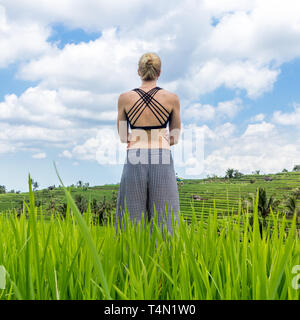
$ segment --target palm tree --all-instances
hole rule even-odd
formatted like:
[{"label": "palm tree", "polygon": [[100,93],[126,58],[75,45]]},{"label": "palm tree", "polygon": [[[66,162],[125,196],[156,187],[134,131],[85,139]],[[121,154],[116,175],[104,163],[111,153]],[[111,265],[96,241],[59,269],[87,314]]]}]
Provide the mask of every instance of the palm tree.
[{"label": "palm tree", "polygon": [[295,165],[293,169],[293,171],[295,171],[299,172],[300,170],[300,165]]},{"label": "palm tree", "polygon": [[76,194],[75,197],[75,202],[80,212],[82,213],[87,211],[88,203],[87,199],[83,196],[80,194]]},{"label": "palm tree", "polygon": [[232,168],[228,168],[226,171],[226,173],[225,178],[229,178],[229,179],[233,178],[233,177],[235,170]]},{"label": "palm tree", "polygon": [[87,182],[88,183],[84,183],[83,186],[83,190],[86,191],[87,191],[89,187],[89,183]]},{"label": "palm tree", "polygon": [[[273,194],[269,199],[267,196],[265,188],[259,188],[258,193],[258,212],[264,220],[267,216],[268,216],[272,208],[272,211],[276,210],[279,206],[280,200],[275,199]],[[253,200],[255,203],[255,198],[253,194],[251,194],[248,199],[249,199],[248,203],[253,212]]]},{"label": "palm tree", "polygon": [[36,191],[37,190],[39,186],[38,182],[35,181],[33,184],[33,191]]},{"label": "palm tree", "polygon": [[298,188],[300,187],[296,188],[292,190],[292,194],[295,198],[300,200],[300,188]]},{"label": "palm tree", "polygon": [[234,170],[233,175],[234,178],[239,178],[243,176],[243,173],[239,172],[238,170]]},{"label": "palm tree", "polygon": [[287,198],[285,205],[287,210],[286,209],[286,214],[290,216],[294,214],[297,206],[297,201],[296,197],[292,196],[291,196]]},{"label": "palm tree", "polygon": [[297,201],[297,197],[293,195],[293,196],[288,197],[285,203],[286,210],[286,214],[289,216],[293,216],[295,212],[297,216],[297,222],[298,224],[298,220],[300,213],[300,208],[298,208]]},{"label": "palm tree", "polygon": [[2,194],[6,193],[6,187],[4,185],[0,185],[0,194]]},{"label": "palm tree", "polygon": [[38,182],[34,181],[33,177],[32,179],[31,177],[31,184],[34,192],[35,191],[37,190],[39,186]]},{"label": "palm tree", "polygon": [[263,188],[259,188],[258,210],[261,214],[261,216],[264,218],[269,214],[271,209],[274,211],[278,206],[280,202],[279,200],[275,200],[274,196],[272,195],[268,200],[266,192],[267,191]]}]

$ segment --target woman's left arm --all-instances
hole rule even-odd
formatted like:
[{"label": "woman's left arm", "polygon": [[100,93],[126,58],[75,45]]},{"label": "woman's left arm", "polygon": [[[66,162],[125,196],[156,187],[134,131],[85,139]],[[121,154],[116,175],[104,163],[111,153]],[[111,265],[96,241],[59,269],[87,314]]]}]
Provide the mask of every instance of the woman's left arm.
[{"label": "woman's left arm", "polygon": [[173,94],[173,108],[170,117],[169,128],[170,142],[170,146],[171,146],[178,143],[180,135],[181,130],[181,126],[180,107],[180,101],[177,95],[175,94]]}]

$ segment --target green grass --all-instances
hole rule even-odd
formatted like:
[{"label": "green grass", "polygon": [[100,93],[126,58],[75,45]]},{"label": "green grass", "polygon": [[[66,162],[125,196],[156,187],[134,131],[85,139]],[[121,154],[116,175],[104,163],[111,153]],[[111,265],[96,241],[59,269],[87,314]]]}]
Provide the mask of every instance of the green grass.
[{"label": "green grass", "polygon": [[0,216],[0,265],[6,269],[6,288],[0,291],[0,299],[156,299],[300,299],[300,290],[293,289],[292,282],[295,276],[292,272],[294,266],[300,265],[299,231],[295,227],[295,216],[291,224],[287,224],[286,219],[279,219],[276,212],[271,215],[272,227],[264,229],[261,235],[259,230],[257,208],[254,213],[254,224],[253,229],[249,224],[247,213],[238,211],[238,215],[230,214],[220,222],[216,207],[207,215],[204,210],[197,214],[192,210],[192,223],[186,222],[180,214],[180,223],[175,233],[169,233],[164,228],[164,234],[154,219],[153,232],[150,236],[150,224],[142,221],[136,228],[131,224],[127,215],[125,230],[115,232],[113,220],[105,227],[93,225],[90,210],[81,215],[76,207],[69,191],[63,188],[68,201],[67,218],[63,220],[57,215],[52,215],[48,221],[44,219],[43,211],[34,206],[34,196],[29,182],[29,195],[30,203],[25,209],[29,214],[29,220],[25,216],[25,210],[19,217],[7,212]]}]

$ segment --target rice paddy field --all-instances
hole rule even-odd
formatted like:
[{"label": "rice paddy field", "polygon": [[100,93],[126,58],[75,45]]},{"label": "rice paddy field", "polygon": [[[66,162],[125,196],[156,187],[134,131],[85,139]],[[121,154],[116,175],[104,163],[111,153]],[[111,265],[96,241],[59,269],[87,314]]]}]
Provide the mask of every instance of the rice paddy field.
[{"label": "rice paddy field", "polygon": [[[211,209],[215,206],[219,216],[232,211],[237,212],[242,198],[247,195],[256,193],[257,188],[262,187],[266,189],[269,196],[274,195],[278,199],[284,201],[290,192],[295,188],[300,187],[300,172],[289,172],[287,173],[282,173],[266,175],[246,175],[237,179],[214,178],[200,179],[184,179],[184,186],[179,186],[180,206],[184,218],[188,220],[192,217],[192,207],[198,217],[202,211],[205,215],[209,215]],[[88,199],[96,198],[99,199],[105,197],[110,200],[113,194],[118,192],[119,184],[111,185],[97,186],[89,188],[83,192],[80,188],[72,187],[68,188],[74,198],[77,194],[82,194]],[[65,192],[63,188],[56,188],[50,191],[46,189],[40,190],[34,192],[35,200],[41,200],[42,208],[47,209],[51,201],[58,203],[62,202],[65,198]],[[29,193],[13,194],[0,194],[0,212],[4,212],[22,206],[23,200],[29,201]],[[282,203],[278,209],[284,213],[284,207]],[[201,200],[194,200],[192,196],[199,196]]]},{"label": "rice paddy field", "polygon": [[[0,197],[1,210],[0,221],[0,299],[5,300],[15,299],[70,300],[126,299],[137,300],[149,299],[158,300],[180,299],[239,300],[275,299],[286,300],[300,300],[300,258],[299,229],[296,215],[287,218],[280,208],[276,212],[271,210],[266,226],[261,229],[258,211],[258,186],[265,186],[269,195],[275,193],[278,198],[284,199],[288,192],[299,185],[300,175],[295,173],[272,175],[272,180],[265,180],[264,176],[246,176],[238,180],[230,181],[223,179],[186,180],[183,186],[179,186],[181,211],[179,224],[172,234],[153,220],[153,233],[150,233],[150,224],[143,221],[136,227],[131,224],[127,214],[125,229],[115,231],[113,217],[103,226],[93,223],[90,207],[82,214],[77,208],[73,198],[75,192],[63,187],[55,191],[67,200],[68,205],[65,219],[55,213],[49,215],[44,206],[36,207],[34,197],[41,197],[41,191],[33,193],[29,179],[29,194],[13,196],[27,197],[28,201],[20,215],[9,209],[15,199],[11,198],[10,205],[6,195]],[[240,204],[241,197],[249,193],[254,193],[252,223],[248,209],[244,210]],[[93,192],[106,192],[107,197],[119,186],[104,186],[96,190],[88,190],[87,194]]]}]

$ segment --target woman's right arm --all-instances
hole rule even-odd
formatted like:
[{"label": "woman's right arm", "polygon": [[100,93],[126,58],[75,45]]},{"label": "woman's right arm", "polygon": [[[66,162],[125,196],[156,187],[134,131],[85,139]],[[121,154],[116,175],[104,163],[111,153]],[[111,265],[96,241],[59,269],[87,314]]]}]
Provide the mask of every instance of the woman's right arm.
[{"label": "woman's right arm", "polygon": [[118,111],[117,124],[117,128],[120,139],[122,143],[128,143],[128,124],[125,112],[125,101],[126,101],[124,92],[119,96],[118,101]]},{"label": "woman's right arm", "polygon": [[169,128],[170,142],[170,146],[171,146],[178,143],[180,135],[181,129],[180,109],[180,101],[177,95],[176,94],[172,94],[174,95],[173,100],[173,108],[170,117]]}]

